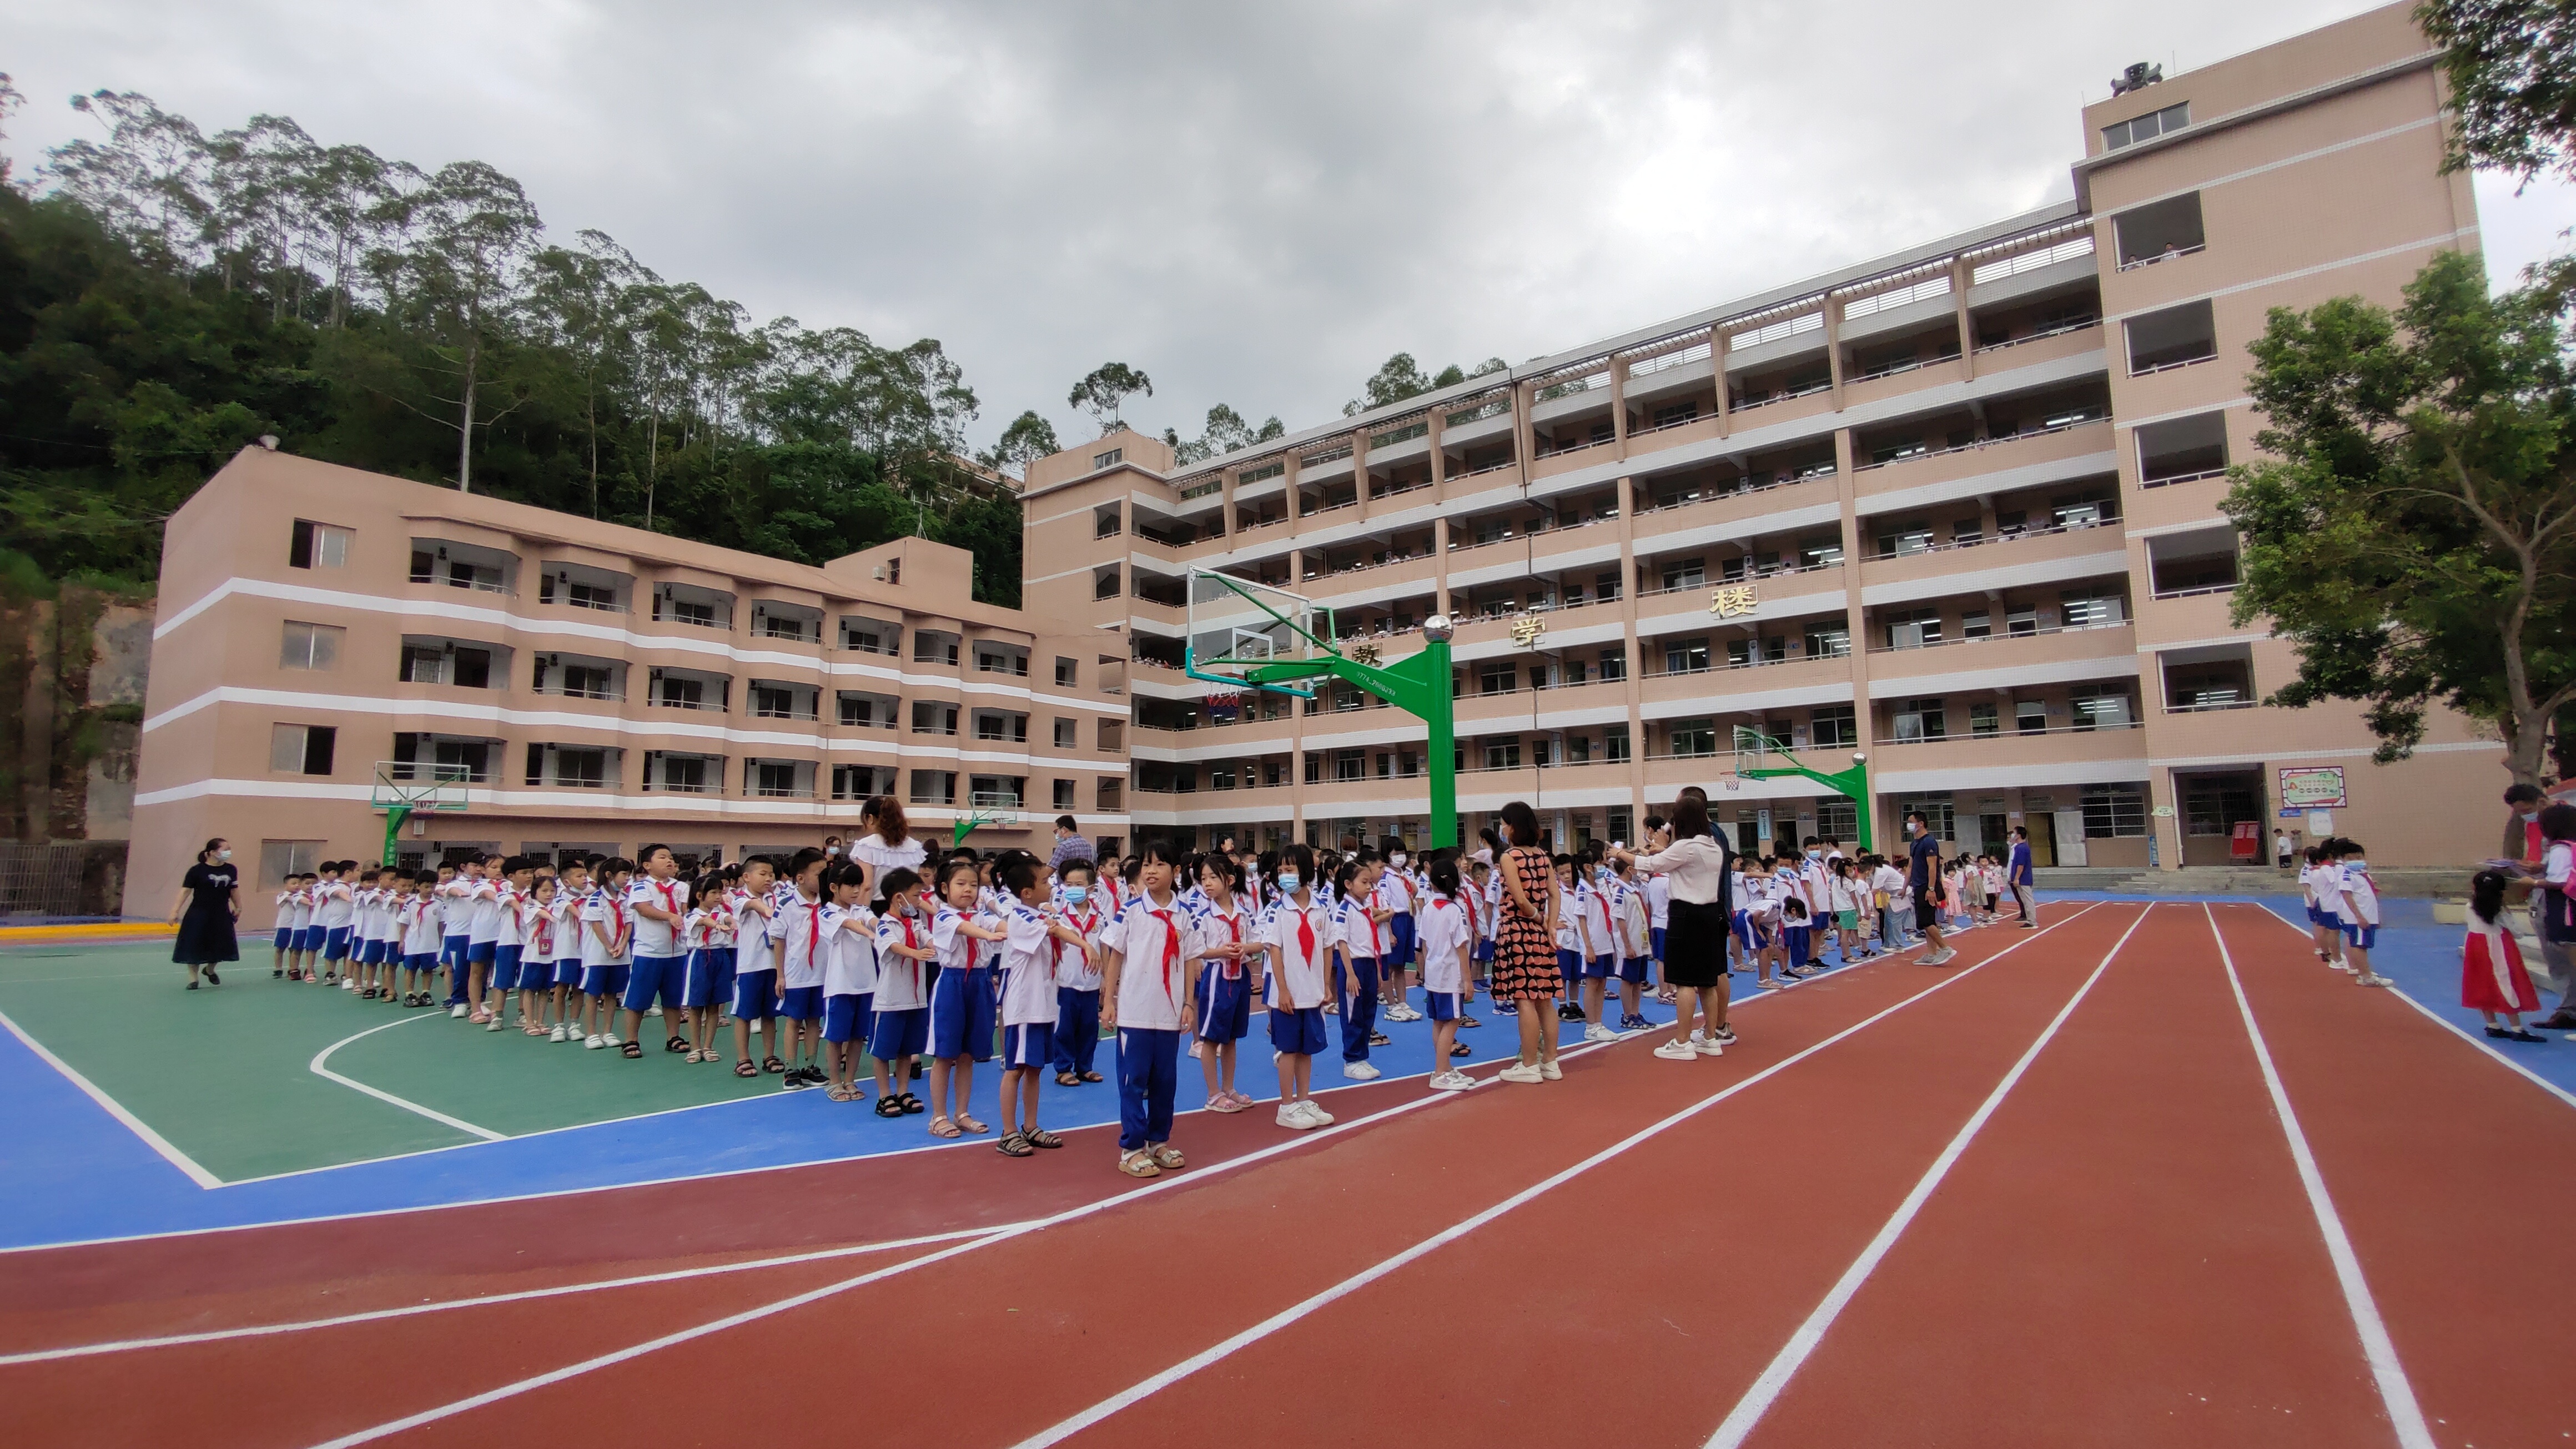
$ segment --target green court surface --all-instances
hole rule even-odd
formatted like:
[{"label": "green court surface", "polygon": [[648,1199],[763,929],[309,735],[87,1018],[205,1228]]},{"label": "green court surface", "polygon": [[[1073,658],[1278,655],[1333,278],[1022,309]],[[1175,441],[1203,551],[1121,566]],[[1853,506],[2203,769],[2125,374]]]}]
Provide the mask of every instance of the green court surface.
[{"label": "green court surface", "polygon": [[[725,1063],[689,1065],[661,1052],[659,1022],[645,1021],[646,1061],[471,1026],[435,1008],[414,1010],[358,1000],[352,992],[273,979],[264,958],[224,970],[224,986],[189,992],[163,944],[22,949],[0,955],[0,1014],[213,1175],[230,1182],[488,1140],[312,1071],[315,1056],[331,1049],[327,1070],[496,1136],[513,1136],[777,1093],[775,1079],[737,1079]],[[730,1060],[730,1028],[719,1039]]]}]

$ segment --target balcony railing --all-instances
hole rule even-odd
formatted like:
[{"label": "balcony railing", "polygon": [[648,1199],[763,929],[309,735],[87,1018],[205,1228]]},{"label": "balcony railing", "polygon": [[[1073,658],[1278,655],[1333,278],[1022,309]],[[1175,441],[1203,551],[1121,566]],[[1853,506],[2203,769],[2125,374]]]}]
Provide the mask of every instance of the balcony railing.
[{"label": "balcony railing", "polygon": [[2256,708],[2261,702],[2251,697],[2231,700],[2185,703],[2167,703],[2162,707],[2164,713],[2177,714]]},{"label": "balcony railing", "polygon": [[2142,479],[2140,485],[2143,489],[2177,485],[2226,476],[2227,469],[2220,467],[2163,477]]},{"label": "balcony railing", "polygon": [[1928,357],[1912,357],[1883,364],[1863,371],[1848,381],[1868,381],[1904,373],[1939,364],[1958,360],[1960,355],[1956,350]]},{"label": "balcony railing", "polygon": [[409,582],[416,584],[432,584],[515,597],[515,590],[498,581],[488,581],[477,578],[440,577],[433,573],[415,572],[409,574]]},{"label": "balcony railing", "polygon": [[539,695],[613,702],[623,701],[623,693],[610,689],[585,689],[558,687],[533,691]]},{"label": "balcony railing", "polygon": [[1759,399],[1737,402],[1730,407],[1731,412],[1741,413],[1830,391],[1833,383],[1828,379],[1803,388],[1767,394]]},{"label": "balcony railing", "polygon": [[2119,732],[2142,728],[2139,720],[2053,726],[2037,729],[2005,726],[2013,722],[1999,721],[1994,729],[1978,730],[1972,726],[1968,731],[1910,738],[1881,738],[1876,742],[1877,748],[1890,748],[1904,745],[1979,742],[2040,736]]},{"label": "balcony railing", "polygon": [[669,781],[657,782],[649,779],[644,782],[642,789],[649,792],[699,794],[712,794],[720,792],[718,786],[704,782],[688,783]]},{"label": "balcony railing", "polygon": [[2103,421],[2107,413],[2096,412],[2086,416],[2074,417],[2015,433],[1954,446],[1908,453],[1885,461],[1859,464],[1854,468],[1856,473],[1905,463],[1975,451],[2066,431]]},{"label": "balcony railing", "polygon": [[2171,600],[2231,592],[2239,586],[2236,581],[2171,590],[2159,590],[2152,593],[2151,598],[2158,600]]},{"label": "balcony railing", "polygon": [[2121,520],[2114,516],[2097,520],[2054,524],[2033,528],[1998,529],[1996,535],[1990,538],[1983,535],[1941,543],[1931,543],[1903,549],[1883,549],[1870,555],[1871,562],[1885,562],[1927,554],[1949,552],[2082,531],[2095,528],[2117,527]]},{"label": "balcony railing", "polygon": [[2083,319],[2066,321],[2018,338],[2013,338],[2002,342],[1980,345],[1974,350],[1979,356],[2045,340],[2070,333],[2101,326],[2099,317],[2089,317]]},{"label": "balcony railing", "polygon": [[814,799],[817,793],[812,786],[780,786],[760,785],[752,788],[748,793],[755,798]]},{"label": "balcony railing", "polygon": [[648,697],[648,707],[724,712],[724,705],[716,702],[665,697],[654,695]]},{"label": "balcony railing", "polygon": [[2185,248],[2176,248],[2153,254],[2128,259],[2121,262],[2117,269],[2122,272],[2132,271],[2203,252],[2206,248],[2205,242]]},{"label": "balcony railing", "polygon": [[1935,639],[1912,645],[1872,645],[1868,651],[1871,655],[1947,647],[1964,644],[1975,644],[2089,631],[2131,627],[2131,619],[2123,618],[2111,621],[2015,629],[2008,625],[2006,629],[1979,636]]},{"label": "balcony railing", "polygon": [[2215,360],[2217,353],[2213,342],[2211,351],[2199,355],[2150,364],[2143,367],[2132,366],[2129,373],[2130,377],[2142,377],[2184,368]]}]

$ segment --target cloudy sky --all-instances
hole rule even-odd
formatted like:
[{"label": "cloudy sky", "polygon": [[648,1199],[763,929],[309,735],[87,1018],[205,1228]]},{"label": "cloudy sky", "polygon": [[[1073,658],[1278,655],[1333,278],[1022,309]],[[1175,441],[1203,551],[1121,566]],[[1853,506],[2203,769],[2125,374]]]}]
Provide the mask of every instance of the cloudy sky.
[{"label": "cloudy sky", "polygon": [[[2067,196],[2083,105],[2129,60],[2190,68],[2369,8],[2353,0],[2170,0],[2154,7],[2000,0],[1974,5],[1556,0],[1552,3],[1040,4],[458,0],[412,5],[326,0],[0,0],[0,64],[30,97],[9,144],[23,166],[92,124],[63,103],[80,90],[141,90],[212,132],[261,111],[292,116],[323,143],[354,142],[424,165],[481,158],[520,178],[557,235],[602,228],[667,277],[694,279],[766,316],[857,326],[887,343],[934,335],[961,361],[984,403],[978,442],[1030,406],[1076,437],[1069,385],[1111,358],[1145,369],[1158,393],[1127,408],[1132,423],[1193,433],[1211,402],[1303,427],[1327,420],[1389,352],[1412,350],[1426,365],[1551,352]],[[2492,264],[2518,267],[2576,220],[2576,192],[2480,185]]]}]

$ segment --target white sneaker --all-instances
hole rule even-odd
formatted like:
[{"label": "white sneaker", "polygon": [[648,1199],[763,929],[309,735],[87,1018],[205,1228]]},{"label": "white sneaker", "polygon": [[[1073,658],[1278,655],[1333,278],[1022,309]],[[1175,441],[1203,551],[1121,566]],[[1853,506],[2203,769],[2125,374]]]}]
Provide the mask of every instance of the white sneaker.
[{"label": "white sneaker", "polygon": [[1427,1083],[1432,1089],[1442,1091],[1462,1091],[1471,1089],[1475,1084],[1474,1080],[1461,1071],[1453,1068],[1433,1075]]},{"label": "white sneaker", "polygon": [[621,1046],[621,1038],[614,1032],[603,1033],[601,1039],[605,1045],[611,1048]]},{"label": "white sneaker", "polygon": [[1697,1054],[1705,1056],[1723,1056],[1724,1047],[1722,1042],[1710,1039],[1703,1039],[1693,1044],[1693,1049]]},{"label": "white sneaker", "polygon": [[1546,1079],[1538,1067],[1515,1061],[1512,1065],[1504,1067],[1498,1074],[1498,1080],[1519,1084],[1538,1083]]},{"label": "white sneaker", "polygon": [[341,989],[351,991],[357,990],[357,984],[353,978],[343,977],[340,984]]},{"label": "white sneaker", "polygon": [[1549,1081],[1560,1080],[1563,1074],[1555,1058],[1551,1057],[1541,1060],[1538,1069],[1543,1079]]},{"label": "white sneaker", "polygon": [[1277,1111],[1275,1119],[1277,1125],[1294,1130],[1307,1130],[1316,1125],[1300,1108],[1302,1104],[1290,1102],[1281,1104]]},{"label": "white sneaker", "polygon": [[586,1037],[585,1044],[587,1049],[602,1049],[608,1044],[601,1035],[593,1034]]},{"label": "white sneaker", "polygon": [[2391,979],[2375,974],[2359,974],[2355,976],[2355,984],[2370,987],[2386,987],[2392,984]]},{"label": "white sneaker", "polygon": [[1695,1060],[1700,1053],[1694,1043],[1667,1041],[1653,1048],[1653,1056],[1669,1060]]},{"label": "white sneaker", "polygon": [[450,1015],[452,1019],[461,1019],[467,1017],[469,1013],[469,1009],[467,1005],[460,1003],[451,1008]]},{"label": "white sneaker", "polygon": [[1321,1107],[1319,1103],[1312,1098],[1303,1100],[1298,1104],[1303,1114],[1312,1125],[1321,1126],[1330,1125],[1336,1120],[1334,1116]]},{"label": "white sneaker", "polygon": [[553,1043],[561,1043],[567,1040],[568,1033],[566,1027],[559,1023],[552,1028],[547,1039]]},{"label": "white sneaker", "polygon": [[1609,1042],[1617,1040],[1617,1034],[1601,1023],[1596,1022],[1586,1026],[1582,1039],[1586,1042]]},{"label": "white sneaker", "polygon": [[1364,1081],[1378,1079],[1383,1074],[1367,1061],[1345,1063],[1341,1073],[1347,1079]]},{"label": "white sneaker", "polygon": [[487,1022],[486,1030],[490,1032],[497,1032],[504,1029],[504,1022],[501,1016],[496,1014]]},{"label": "white sneaker", "polygon": [[1403,1022],[1416,1022],[1424,1019],[1423,1013],[1408,1006],[1399,1006],[1388,1014],[1388,1019]]}]

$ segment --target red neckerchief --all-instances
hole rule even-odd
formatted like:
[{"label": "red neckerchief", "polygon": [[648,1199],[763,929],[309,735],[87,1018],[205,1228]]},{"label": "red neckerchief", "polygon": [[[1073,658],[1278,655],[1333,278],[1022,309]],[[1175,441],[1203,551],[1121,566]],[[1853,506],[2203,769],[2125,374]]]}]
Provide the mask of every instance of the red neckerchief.
[{"label": "red neckerchief", "polygon": [[1154,907],[1148,902],[1147,913],[1159,921],[1164,929],[1165,940],[1162,963],[1166,996],[1177,1003],[1179,998],[1175,982],[1180,963],[1180,947],[1172,910],[1168,907]]},{"label": "red neckerchief", "polygon": [[[1222,915],[1229,928],[1231,942],[1239,946],[1242,938],[1239,910]],[[1221,974],[1227,979],[1240,979],[1244,974],[1241,961],[1238,957],[1226,960],[1221,968]]]},{"label": "red neckerchief", "polygon": [[1298,906],[1292,899],[1285,903],[1297,912],[1299,945],[1302,960],[1310,965],[1315,962],[1316,942],[1309,916],[1311,908]]},{"label": "red neckerchief", "polygon": [[[1080,914],[1068,912],[1066,918],[1078,933],[1088,938],[1096,925],[1098,914],[1086,911]],[[1059,938],[1053,941],[1056,964],[1061,967],[1064,954],[1073,948]]]},{"label": "red neckerchief", "polygon": [[1613,928],[1610,903],[1607,893],[1595,890],[1595,899],[1603,911],[1605,937],[1615,950],[1619,944],[1617,936]]},{"label": "red neckerchief", "polygon": [[[918,944],[914,926],[914,919],[911,913],[899,911],[897,919],[902,928],[907,950],[918,950]],[[904,960],[911,970],[913,994],[920,995],[921,986],[922,960],[915,956],[904,956]]]},{"label": "red neckerchief", "polygon": [[820,912],[824,903],[818,899],[812,903],[809,912],[809,965],[815,964],[816,959],[819,955],[820,937]]},{"label": "red neckerchief", "polygon": [[677,914],[677,907],[675,894],[678,884],[676,880],[665,882],[648,878],[647,882],[661,896],[663,906],[666,912]]},{"label": "red neckerchief", "polygon": [[1379,925],[1374,916],[1375,895],[1373,891],[1371,897],[1362,907],[1363,917],[1368,921],[1372,945],[1372,959],[1382,958],[1383,952]]}]

